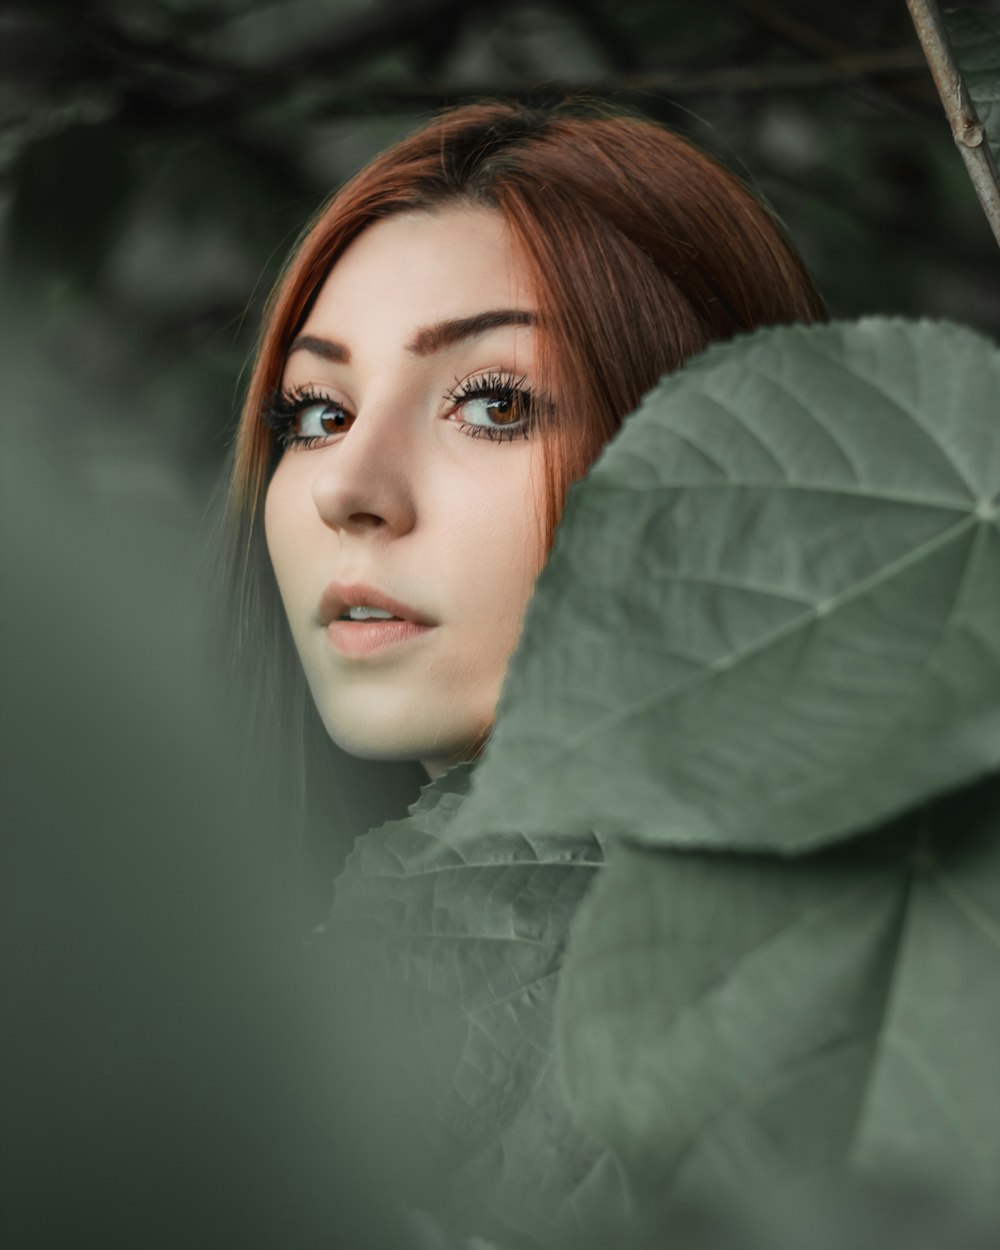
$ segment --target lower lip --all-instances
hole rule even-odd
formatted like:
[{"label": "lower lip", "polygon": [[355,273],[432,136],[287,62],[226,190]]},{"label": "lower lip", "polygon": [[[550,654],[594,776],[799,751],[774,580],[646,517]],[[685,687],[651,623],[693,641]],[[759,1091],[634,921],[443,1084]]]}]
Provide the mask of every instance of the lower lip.
[{"label": "lower lip", "polygon": [[372,654],[429,633],[433,626],[421,625],[406,620],[360,621],[333,620],[327,625],[327,634],[334,647],[339,653],[349,656],[362,656]]}]

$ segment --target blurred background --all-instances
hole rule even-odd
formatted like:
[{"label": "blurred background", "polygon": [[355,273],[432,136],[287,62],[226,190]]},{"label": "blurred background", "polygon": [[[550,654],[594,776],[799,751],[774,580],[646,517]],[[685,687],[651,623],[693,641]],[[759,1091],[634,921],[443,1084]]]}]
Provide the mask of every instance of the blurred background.
[{"label": "blurred background", "polygon": [[226,0],[10,0],[0,5],[0,236],[2,240],[5,409],[16,438],[67,469],[114,510],[136,506],[170,526],[204,517],[228,449],[262,301],[299,230],[324,199],[373,154],[439,108],[482,96],[548,99],[579,92],[608,99],[669,124],[712,152],[751,184],[785,220],[837,318],[878,312],[957,319],[996,336],[1000,329],[996,247],[954,147],[903,0],[707,0]]}]

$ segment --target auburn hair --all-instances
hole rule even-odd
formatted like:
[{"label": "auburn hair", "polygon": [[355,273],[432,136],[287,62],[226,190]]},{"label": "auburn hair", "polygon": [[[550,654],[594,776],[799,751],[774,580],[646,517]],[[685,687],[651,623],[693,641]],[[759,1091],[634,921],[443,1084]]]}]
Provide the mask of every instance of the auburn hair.
[{"label": "auburn hair", "polygon": [[584,474],[608,439],[656,381],[710,344],[763,325],[822,319],[825,308],[803,263],[776,218],[741,180],[688,141],[658,124],[590,103],[531,109],[507,103],[484,103],[447,110],[372,160],[321,208],[298,242],[268,302],[236,440],[230,494],[234,544],[231,565],[241,593],[240,621],[270,619],[271,646],[286,632],[261,533],[260,515],[268,480],[279,453],[259,413],[280,384],[287,351],[332,265],[367,225],[393,214],[457,203],[487,207],[501,213],[535,283],[539,380],[562,414],[543,439],[544,488],[543,511],[550,544],[569,484]]}]

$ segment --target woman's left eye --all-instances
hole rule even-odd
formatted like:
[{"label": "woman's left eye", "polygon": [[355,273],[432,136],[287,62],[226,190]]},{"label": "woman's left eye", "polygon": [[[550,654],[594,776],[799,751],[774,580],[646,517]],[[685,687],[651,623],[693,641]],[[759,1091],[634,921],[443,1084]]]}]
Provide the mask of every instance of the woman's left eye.
[{"label": "woman's left eye", "polygon": [[491,375],[469,380],[447,397],[453,405],[453,414],[461,418],[457,423],[463,432],[473,437],[485,437],[495,442],[527,437],[532,421],[532,398],[530,390],[523,385],[524,379],[517,379],[510,375]]}]

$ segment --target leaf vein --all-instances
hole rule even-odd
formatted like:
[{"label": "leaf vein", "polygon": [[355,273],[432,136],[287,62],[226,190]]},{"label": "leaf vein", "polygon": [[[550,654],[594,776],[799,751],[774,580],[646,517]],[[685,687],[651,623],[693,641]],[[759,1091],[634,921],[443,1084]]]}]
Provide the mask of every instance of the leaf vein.
[{"label": "leaf vein", "polygon": [[[563,745],[563,756],[575,750],[580,744],[594,738],[603,738],[609,730],[630,717],[639,715],[712,679],[716,673],[776,645],[803,627],[803,615],[777,627],[743,650],[707,663],[705,669],[684,681],[659,688],[643,698],[626,704],[582,729],[579,733],[565,739]],[[966,516],[952,526],[831,598],[825,605],[825,613],[830,614],[868,592],[872,586],[886,580],[956,539],[968,529],[978,524],[976,516]],[[816,610],[809,614],[815,620],[820,619]]]}]

